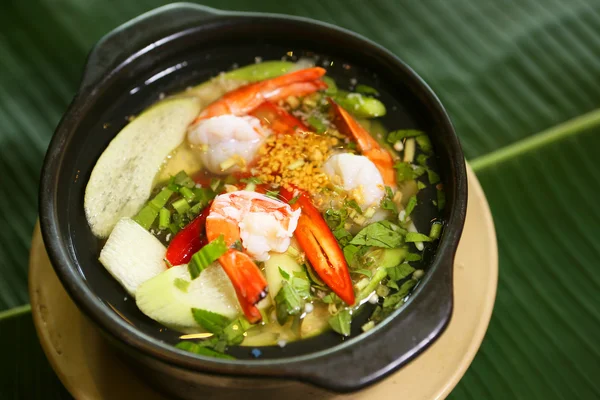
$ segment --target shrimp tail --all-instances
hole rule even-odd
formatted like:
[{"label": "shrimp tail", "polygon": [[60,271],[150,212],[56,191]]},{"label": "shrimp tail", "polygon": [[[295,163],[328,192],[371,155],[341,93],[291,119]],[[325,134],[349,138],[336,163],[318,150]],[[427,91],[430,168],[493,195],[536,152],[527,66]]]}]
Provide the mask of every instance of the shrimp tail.
[{"label": "shrimp tail", "polygon": [[248,255],[235,249],[231,249],[218,259],[220,263],[231,281],[243,311],[246,317],[251,323],[255,323],[261,320],[260,313],[255,305],[267,295],[267,284],[266,280],[258,267]]},{"label": "shrimp tail", "polygon": [[393,167],[393,160],[391,155],[388,151],[381,147],[379,143],[353,118],[351,114],[334,101],[332,98],[327,98],[334,112],[334,123],[339,130],[346,135],[353,138],[356,142],[361,153],[372,161],[380,172],[385,184],[392,187],[396,185],[395,171]]}]

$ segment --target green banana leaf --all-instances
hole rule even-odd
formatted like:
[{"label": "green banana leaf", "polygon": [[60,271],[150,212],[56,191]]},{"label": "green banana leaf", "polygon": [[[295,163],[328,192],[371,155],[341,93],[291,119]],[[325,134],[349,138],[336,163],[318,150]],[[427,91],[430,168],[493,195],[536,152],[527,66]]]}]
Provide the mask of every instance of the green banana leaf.
[{"label": "green banana leaf", "polygon": [[[600,146],[600,115],[595,109],[600,103],[600,2],[593,0],[516,0],[510,1],[436,0],[316,0],[288,1],[210,0],[203,4],[226,9],[287,13],[324,20],[361,33],[395,52],[421,74],[439,95],[453,119],[466,153],[486,192],[496,223],[500,255],[500,276],[497,300],[489,331],[473,364],[450,397],[454,399],[600,399],[600,343],[599,270],[600,249],[595,234],[600,218],[596,203],[600,187],[596,154]],[[43,155],[54,128],[75,92],[87,51],[104,33],[138,14],[166,3],[160,0],[121,1],[117,0],[33,0],[26,2],[0,2],[0,355],[0,399],[70,398],[49,367],[38,344],[28,309],[13,309],[27,303],[27,263],[29,243],[37,213],[37,183]]]}]

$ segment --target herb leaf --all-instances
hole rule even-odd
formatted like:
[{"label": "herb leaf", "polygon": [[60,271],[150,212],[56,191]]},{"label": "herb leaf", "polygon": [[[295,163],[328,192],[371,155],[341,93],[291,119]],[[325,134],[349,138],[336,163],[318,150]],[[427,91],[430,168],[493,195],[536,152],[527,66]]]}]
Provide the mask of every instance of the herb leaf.
[{"label": "herb leaf", "polygon": [[389,133],[387,137],[387,141],[390,143],[394,143],[401,140],[405,138],[413,137],[417,137],[425,135],[423,131],[411,129],[406,129],[402,130],[396,130]]},{"label": "herb leaf", "polygon": [[387,269],[387,274],[391,280],[396,281],[403,279],[407,277],[415,271],[415,269],[407,263],[403,263],[393,267]]},{"label": "herb leaf", "polygon": [[222,332],[225,327],[230,324],[231,321],[226,317],[217,313],[206,310],[196,308],[192,308],[191,311],[195,321],[205,329],[210,332],[214,334],[218,334]]},{"label": "herb leaf", "polygon": [[281,288],[275,297],[277,319],[280,325],[284,325],[289,316],[300,314],[304,304],[303,300],[290,283],[284,282]]},{"label": "herb leaf", "polygon": [[408,232],[406,235],[405,240],[407,243],[414,242],[430,242],[433,240],[428,236],[420,233],[414,232]]},{"label": "herb leaf", "polygon": [[279,266],[278,268],[279,270],[280,275],[286,280],[289,280],[290,276],[288,273]]},{"label": "herb leaf", "polygon": [[349,310],[342,310],[337,314],[329,319],[329,324],[334,331],[345,336],[349,336],[351,332],[351,316]]},{"label": "herb leaf", "polygon": [[177,348],[200,355],[224,359],[235,359],[235,357],[209,348],[189,341],[182,341],[175,345]]},{"label": "herb leaf", "polygon": [[350,242],[350,244],[372,246],[386,248],[395,248],[401,246],[404,242],[404,238],[406,231],[398,226],[388,221],[380,221],[369,225],[361,230]]},{"label": "herb leaf", "polygon": [[404,299],[409,293],[412,288],[416,285],[417,281],[411,279],[402,284],[397,292],[392,295],[385,298],[383,305],[384,308],[391,308],[396,309],[400,307],[404,303]]}]

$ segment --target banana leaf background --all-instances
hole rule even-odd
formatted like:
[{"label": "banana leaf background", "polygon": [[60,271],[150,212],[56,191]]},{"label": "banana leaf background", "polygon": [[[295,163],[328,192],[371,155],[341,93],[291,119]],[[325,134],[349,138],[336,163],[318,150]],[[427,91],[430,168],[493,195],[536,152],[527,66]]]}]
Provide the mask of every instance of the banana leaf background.
[{"label": "banana leaf background", "polygon": [[[600,247],[598,243],[600,178],[598,155],[600,146],[600,4],[598,0],[402,0],[314,0],[290,1],[206,0],[202,4],[225,9],[287,13],[318,19],[351,29],[389,48],[414,68],[435,90],[447,108],[462,141],[465,153],[485,189],[496,223],[500,254],[500,277],[495,309],[486,338],[470,369],[451,395],[450,399],[600,399]],[[27,265],[30,240],[37,213],[37,187],[43,155],[56,124],[75,93],[87,51],[102,35],[130,18],[166,3],[159,0],[11,0],[0,2],[0,399],[64,399],[70,397],[53,373],[37,341],[27,302]]]}]

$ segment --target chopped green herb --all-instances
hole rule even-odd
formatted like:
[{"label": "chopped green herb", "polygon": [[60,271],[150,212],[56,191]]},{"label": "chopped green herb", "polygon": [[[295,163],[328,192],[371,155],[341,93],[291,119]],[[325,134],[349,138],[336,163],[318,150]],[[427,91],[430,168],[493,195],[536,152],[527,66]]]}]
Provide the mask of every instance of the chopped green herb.
[{"label": "chopped green herb", "polygon": [[335,209],[331,208],[326,210],[324,216],[327,223],[330,229],[334,230],[338,228],[343,228],[347,218],[348,212],[346,209]]},{"label": "chopped green herb", "polygon": [[352,266],[354,263],[356,256],[360,249],[360,247],[352,244],[349,244],[343,247],[343,253],[347,263]]},{"label": "chopped green herb", "polygon": [[356,270],[352,270],[349,272],[363,275],[369,278],[371,278],[373,274],[371,270],[365,269],[358,269]]},{"label": "chopped green herb", "polygon": [[396,281],[389,279],[386,283],[386,287],[389,287],[387,288],[398,290],[399,288]]},{"label": "chopped green herb", "polygon": [[180,290],[185,293],[187,293],[189,288],[190,282],[184,279],[180,278],[175,278],[174,283],[175,286]]},{"label": "chopped green herb", "polygon": [[313,115],[313,116],[308,117],[306,121],[310,127],[311,126],[317,133],[323,133],[327,131],[327,126],[323,121],[323,120],[318,117]]},{"label": "chopped green herb", "polygon": [[329,324],[334,331],[344,336],[349,336],[351,332],[351,316],[349,311],[345,309],[339,312],[335,315],[329,319]]},{"label": "chopped green herb", "polygon": [[245,318],[241,317],[236,319],[223,328],[222,335],[223,339],[227,342],[227,345],[239,345],[244,339],[244,333],[252,326]]},{"label": "chopped green herb", "polygon": [[390,279],[394,281],[398,281],[407,277],[415,271],[415,269],[407,263],[403,263],[393,267],[387,269],[387,273]]},{"label": "chopped green herb", "polygon": [[407,203],[405,210],[405,219],[410,216],[414,209],[417,204],[417,199],[416,195],[413,195],[409,200]]},{"label": "chopped green herb", "polygon": [[200,273],[221,256],[228,250],[227,246],[224,240],[224,236],[220,235],[218,238],[210,242],[193,255],[188,267],[189,272],[192,279],[196,279],[200,274]]},{"label": "chopped green herb", "polygon": [[171,213],[169,210],[164,207],[160,209],[159,214],[159,230],[163,230],[168,228],[170,223]]},{"label": "chopped green herb", "polygon": [[373,95],[378,96],[379,92],[374,88],[370,86],[361,84],[357,84],[355,88],[355,91],[362,94],[369,95]]},{"label": "chopped green herb", "polygon": [[253,184],[261,184],[263,183],[261,179],[253,176],[252,177],[244,178],[240,179],[240,182],[248,184],[252,183]]},{"label": "chopped green herb", "polygon": [[418,145],[423,152],[427,154],[431,154],[433,151],[432,143],[427,135],[420,135],[415,138],[416,141]]},{"label": "chopped green herb", "polygon": [[417,178],[427,171],[423,167],[417,166],[413,166],[412,164],[404,162],[398,162],[393,166],[396,171],[396,179],[398,184],[408,180],[412,180]]},{"label": "chopped green herb", "polygon": [[408,253],[406,256],[406,261],[410,262],[414,262],[419,261],[423,258],[418,254],[412,253]]},{"label": "chopped green herb", "polygon": [[226,326],[230,324],[231,321],[226,317],[217,313],[206,310],[196,308],[192,308],[191,311],[195,321],[205,329],[210,332],[214,334],[220,334]]},{"label": "chopped green herb", "polygon": [[439,176],[436,172],[429,168],[425,171],[427,171],[428,177],[430,184],[434,185],[440,181],[440,177]]},{"label": "chopped green herb", "polygon": [[444,209],[445,207],[446,201],[445,192],[442,190],[438,189],[437,192],[437,206],[440,211]]},{"label": "chopped green herb", "polygon": [[278,269],[280,274],[286,281],[289,280],[290,276],[288,273],[279,266]]},{"label": "chopped green herb", "polygon": [[367,332],[375,327],[375,322],[371,320],[364,324],[361,328],[363,332]]},{"label": "chopped green herb", "polygon": [[417,281],[411,279],[402,284],[399,289],[398,292],[391,295],[384,299],[383,308],[391,308],[396,309],[401,306],[404,302],[405,297],[409,294],[410,290],[416,285]]},{"label": "chopped green herb", "polygon": [[291,205],[295,204],[298,200],[300,196],[298,195],[294,197],[287,203],[290,205]]},{"label": "chopped green herb", "polygon": [[429,235],[430,238],[435,240],[439,238],[441,233],[442,227],[442,223],[438,221],[432,223]]},{"label": "chopped green herb", "polygon": [[173,208],[180,214],[182,215],[186,213],[190,208],[190,206],[188,202],[185,198],[182,198],[177,200],[172,203]]},{"label": "chopped green herb", "polygon": [[295,276],[291,278],[291,284],[300,297],[307,299],[312,297],[310,291],[311,284],[306,276],[302,277]]},{"label": "chopped green herb", "polygon": [[373,276],[366,286],[361,289],[357,297],[357,302],[365,299],[372,294],[372,293],[377,287],[381,282],[381,281],[387,277],[387,268],[378,268]]},{"label": "chopped green herb", "polygon": [[432,240],[431,238],[426,235],[420,233],[414,232],[408,232],[406,235],[405,240],[407,243],[416,242],[431,242]]},{"label": "chopped green herb", "polygon": [[279,192],[279,190],[270,190],[265,193],[265,196],[269,197],[273,199],[278,200]]},{"label": "chopped green herb", "polygon": [[277,319],[280,325],[284,325],[290,315],[298,315],[301,313],[304,303],[301,297],[291,285],[286,282],[284,282],[281,288],[275,297]]},{"label": "chopped green herb", "polygon": [[219,193],[222,188],[224,184],[224,183],[222,180],[218,179],[211,179],[210,186],[213,192],[218,193]]},{"label": "chopped green herb", "polygon": [[375,292],[379,297],[384,297],[388,296],[390,292],[390,288],[387,286],[380,284],[379,284],[376,289]]},{"label": "chopped green herb", "polygon": [[387,248],[395,248],[401,246],[404,242],[404,236],[407,232],[398,226],[388,221],[380,221],[369,225],[361,230],[352,240],[349,244],[360,245],[373,246]]},{"label": "chopped green herb", "polygon": [[337,88],[336,82],[332,78],[327,76],[323,76],[322,79],[327,85],[328,87],[325,91],[326,94],[331,95],[336,94],[338,89]]},{"label": "chopped green herb", "polygon": [[160,192],[139,211],[137,215],[132,219],[148,231],[158,216],[161,208],[163,208],[166,204],[173,193],[173,191],[167,188],[163,188]]},{"label": "chopped green herb", "polygon": [[423,167],[427,167],[428,160],[428,156],[424,154],[419,154],[416,159],[417,163]]},{"label": "chopped green herb", "polygon": [[195,343],[187,341],[183,341],[178,343],[175,347],[179,348],[179,349],[194,353],[200,355],[217,358],[226,359],[235,359],[235,357],[209,348],[205,346],[201,346]]},{"label": "chopped green herb", "polygon": [[417,137],[425,135],[425,133],[421,131],[417,130],[410,129],[407,129],[403,130],[397,130],[389,132],[387,139],[388,142],[393,144],[405,138],[413,137]]},{"label": "chopped green herb", "polygon": [[189,201],[193,201],[195,198],[195,194],[192,190],[187,187],[183,186],[180,190],[181,195],[187,200]]},{"label": "chopped green herb", "polygon": [[321,299],[324,303],[328,304],[332,304],[337,302],[339,299],[339,298],[335,293],[331,292],[325,296]]},{"label": "chopped green herb", "polygon": [[202,208],[215,198],[217,194],[216,192],[209,188],[194,188],[193,191],[195,196],[195,200],[198,201]]},{"label": "chopped green herb", "polygon": [[349,200],[344,203],[344,206],[351,208],[357,212],[358,214],[362,215],[362,210],[356,201],[357,200]]},{"label": "chopped green herb", "polygon": [[188,188],[190,189],[194,187],[195,185],[194,181],[190,178],[186,172],[182,170],[173,177],[173,183],[174,183],[179,186]]},{"label": "chopped green herb", "polygon": [[397,214],[398,212],[396,203],[393,200],[393,193],[392,189],[388,186],[386,186],[385,189],[385,195],[381,202],[381,206],[383,209],[391,211]]},{"label": "chopped green herb", "polygon": [[426,188],[426,184],[420,181],[417,181],[417,186],[418,190],[421,190]]}]

